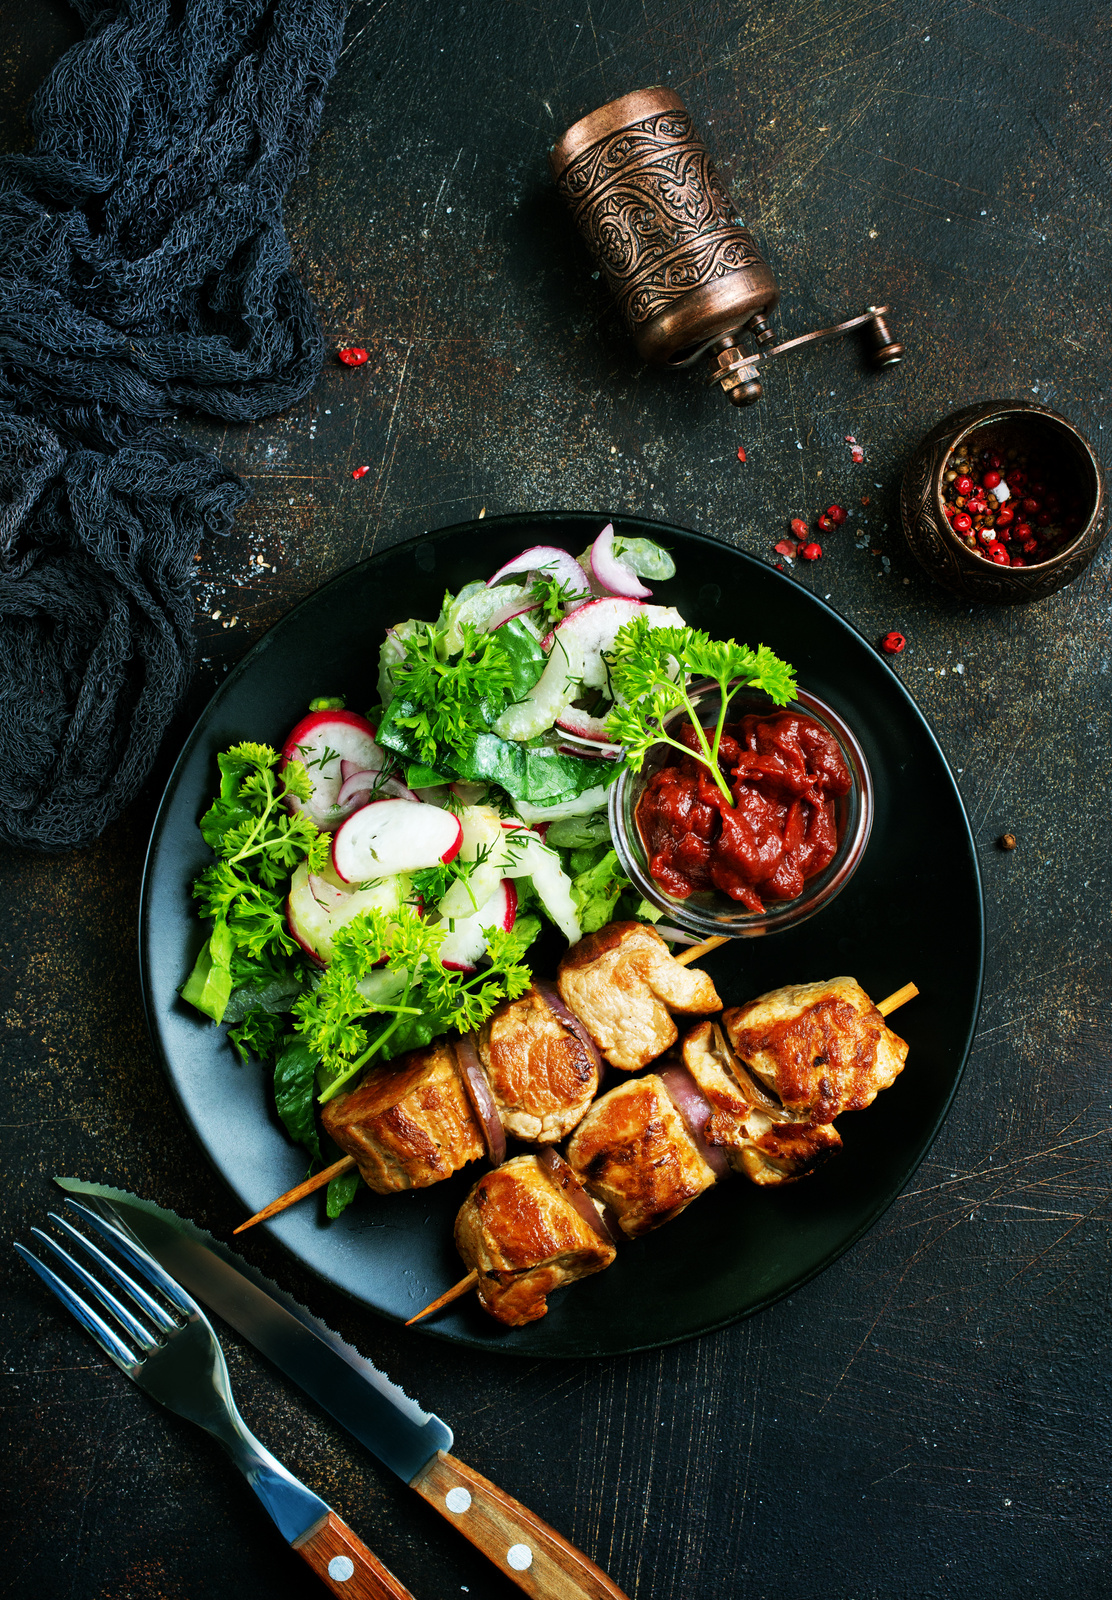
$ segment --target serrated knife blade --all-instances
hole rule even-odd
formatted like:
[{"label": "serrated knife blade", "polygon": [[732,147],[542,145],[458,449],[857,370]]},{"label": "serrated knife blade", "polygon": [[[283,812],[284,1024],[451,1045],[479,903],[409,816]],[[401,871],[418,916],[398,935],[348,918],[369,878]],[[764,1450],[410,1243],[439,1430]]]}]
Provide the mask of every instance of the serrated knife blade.
[{"label": "serrated knife blade", "polygon": [[170,1210],[114,1187],[58,1176],[57,1184],[109,1221],[124,1229],[191,1293],[249,1341],[484,1553],[509,1579],[538,1600],[628,1600],[604,1572],[521,1503],[449,1453],[454,1433],[438,1416],[426,1412],[366,1358],[276,1285],[204,1230]]}]

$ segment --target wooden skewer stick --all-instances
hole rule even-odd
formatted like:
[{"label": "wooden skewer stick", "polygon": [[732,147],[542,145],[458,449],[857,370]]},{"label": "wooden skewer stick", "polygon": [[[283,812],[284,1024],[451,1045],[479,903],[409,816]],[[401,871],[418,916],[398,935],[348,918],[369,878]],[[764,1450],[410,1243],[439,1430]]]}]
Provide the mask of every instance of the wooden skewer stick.
[{"label": "wooden skewer stick", "polygon": [[[478,1270],[473,1270],[443,1294],[406,1322],[405,1326],[411,1326],[447,1304],[464,1295],[478,1283]],[[919,991],[915,984],[910,982],[877,1004],[877,1010],[886,1016],[918,995]],[[727,941],[723,938],[715,938],[698,947],[694,947],[678,960],[690,960],[696,956]]]},{"label": "wooden skewer stick", "polygon": [[909,982],[877,1004],[877,1009],[882,1015],[886,1016],[918,995],[919,991],[915,984]]},{"label": "wooden skewer stick", "polygon": [[472,1269],[468,1275],[414,1316],[407,1320],[405,1326],[409,1326],[417,1322],[443,1306],[460,1297],[476,1286],[478,1279],[478,1269]]},{"label": "wooden skewer stick", "polygon": [[356,1168],[355,1157],[346,1156],[277,1198],[234,1230],[234,1234],[238,1234],[284,1210],[309,1194],[326,1185],[331,1179]]},{"label": "wooden skewer stick", "polygon": [[[277,1198],[233,1231],[238,1234],[284,1210],[328,1183],[332,1178],[355,1168],[356,1161],[348,1155]],[[884,1017],[920,993],[914,983],[908,983],[878,1004],[877,1008]],[[463,1280],[438,1300],[409,1320],[414,1323],[468,1290],[476,1280],[473,1273],[469,1279]],[[683,965],[729,941],[726,937],[716,936],[697,946],[692,947],[676,959]]]},{"label": "wooden skewer stick", "polygon": [[689,948],[674,958],[680,965],[688,965],[730,941],[728,936],[714,936],[698,944]]}]

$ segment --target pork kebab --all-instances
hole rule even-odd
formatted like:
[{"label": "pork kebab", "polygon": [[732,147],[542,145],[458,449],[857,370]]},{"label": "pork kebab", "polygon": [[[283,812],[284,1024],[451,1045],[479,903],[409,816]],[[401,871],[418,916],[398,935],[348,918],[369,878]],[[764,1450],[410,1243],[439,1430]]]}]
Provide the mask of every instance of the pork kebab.
[{"label": "pork kebab", "polygon": [[886,1023],[885,1016],[918,992],[910,984],[876,1006],[854,978],[839,977],[826,982],[785,986],[697,1025],[654,1071],[629,1079],[600,1096],[582,1116],[561,1154],[552,1148],[514,1158],[479,1179],[458,1213],[454,1238],[469,1274],[410,1321],[416,1321],[474,1287],[484,1309],[505,1326],[522,1326],[547,1314],[547,1295],[559,1287],[603,1270],[615,1260],[617,1241],[641,1236],[679,1215],[696,1198],[734,1171],[762,1186],[793,1182],[814,1171],[842,1145],[833,1120],[842,1113],[865,1108],[900,1075],[909,1047]]},{"label": "pork kebab", "polygon": [[597,1096],[603,1062],[627,1073],[642,1069],[674,1047],[680,1035],[673,1017],[708,1017],[723,1005],[708,974],[677,959],[651,924],[614,922],[572,946],[559,965],[556,984],[536,979],[522,997],[501,1003],[478,1031],[456,1039],[442,1038],[368,1071],[352,1091],[321,1107],[322,1128],[345,1154],[342,1159],[281,1196],[239,1227],[237,1233],[280,1212],[342,1172],[357,1168],[367,1186],[380,1195],[433,1185],[486,1154],[496,1167],[505,1158],[507,1134],[525,1144],[551,1146],[568,1135],[584,1117]]}]

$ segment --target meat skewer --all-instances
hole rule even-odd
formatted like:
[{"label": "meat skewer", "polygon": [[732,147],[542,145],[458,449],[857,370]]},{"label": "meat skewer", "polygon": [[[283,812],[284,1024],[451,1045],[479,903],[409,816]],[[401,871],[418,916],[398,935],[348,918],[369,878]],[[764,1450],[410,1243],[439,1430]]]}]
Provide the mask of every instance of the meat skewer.
[{"label": "meat skewer", "polygon": [[496,1166],[503,1160],[507,1132],[525,1143],[553,1144],[571,1131],[595,1099],[603,1060],[627,1072],[649,1064],[678,1040],[672,1012],[695,1017],[719,1011],[722,1003],[709,977],[673,957],[659,934],[649,925],[628,921],[607,926],[574,946],[561,961],[556,984],[537,980],[520,1000],[502,1003],[478,1032],[451,1043],[442,1039],[380,1067],[372,1067],[354,1090],[325,1105],[321,1124],[346,1155],[270,1203],[234,1231],[241,1232],[277,1214],[340,1175],[358,1168],[367,1185],[380,1194],[435,1183],[483,1154],[484,1146]]},{"label": "meat skewer", "polygon": [[[621,1234],[633,1238],[667,1222],[732,1169],[761,1185],[795,1181],[815,1169],[841,1146],[833,1116],[866,1106],[901,1071],[908,1047],[882,1021],[919,991],[910,983],[874,1006],[854,979],[841,978],[820,984],[788,986],[695,1027],[683,1041],[682,1062],[621,1084],[597,1099],[568,1142],[565,1163],[587,1201],[608,1209]],[[547,1236],[533,1234],[531,1251],[519,1246],[536,1206],[534,1192],[541,1176],[524,1169],[537,1158],[522,1157],[504,1167],[496,1194],[493,1172],[478,1181],[457,1217],[456,1243],[472,1271],[406,1323],[420,1320],[475,1288],[486,1310],[507,1325],[518,1326],[543,1316],[551,1289],[610,1263],[553,1250]]]}]

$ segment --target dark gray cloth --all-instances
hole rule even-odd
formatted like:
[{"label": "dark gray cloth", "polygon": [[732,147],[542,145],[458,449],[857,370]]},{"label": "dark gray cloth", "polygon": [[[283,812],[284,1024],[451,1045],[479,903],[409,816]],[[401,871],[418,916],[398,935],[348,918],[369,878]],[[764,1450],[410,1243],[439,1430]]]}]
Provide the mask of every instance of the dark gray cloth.
[{"label": "dark gray cloth", "polygon": [[337,0],[121,0],[104,6],[77,1],[88,35],[59,61],[33,102],[34,151],[0,158],[0,840],[45,851],[91,842],[137,793],[190,677],[193,557],[206,533],[225,532],[248,490],[213,457],[174,437],[158,420],[186,408],[235,422],[280,411],[309,391],[319,371],[324,346],[311,304],[290,266],[282,199],[315,134],[341,41],[345,7]]}]

